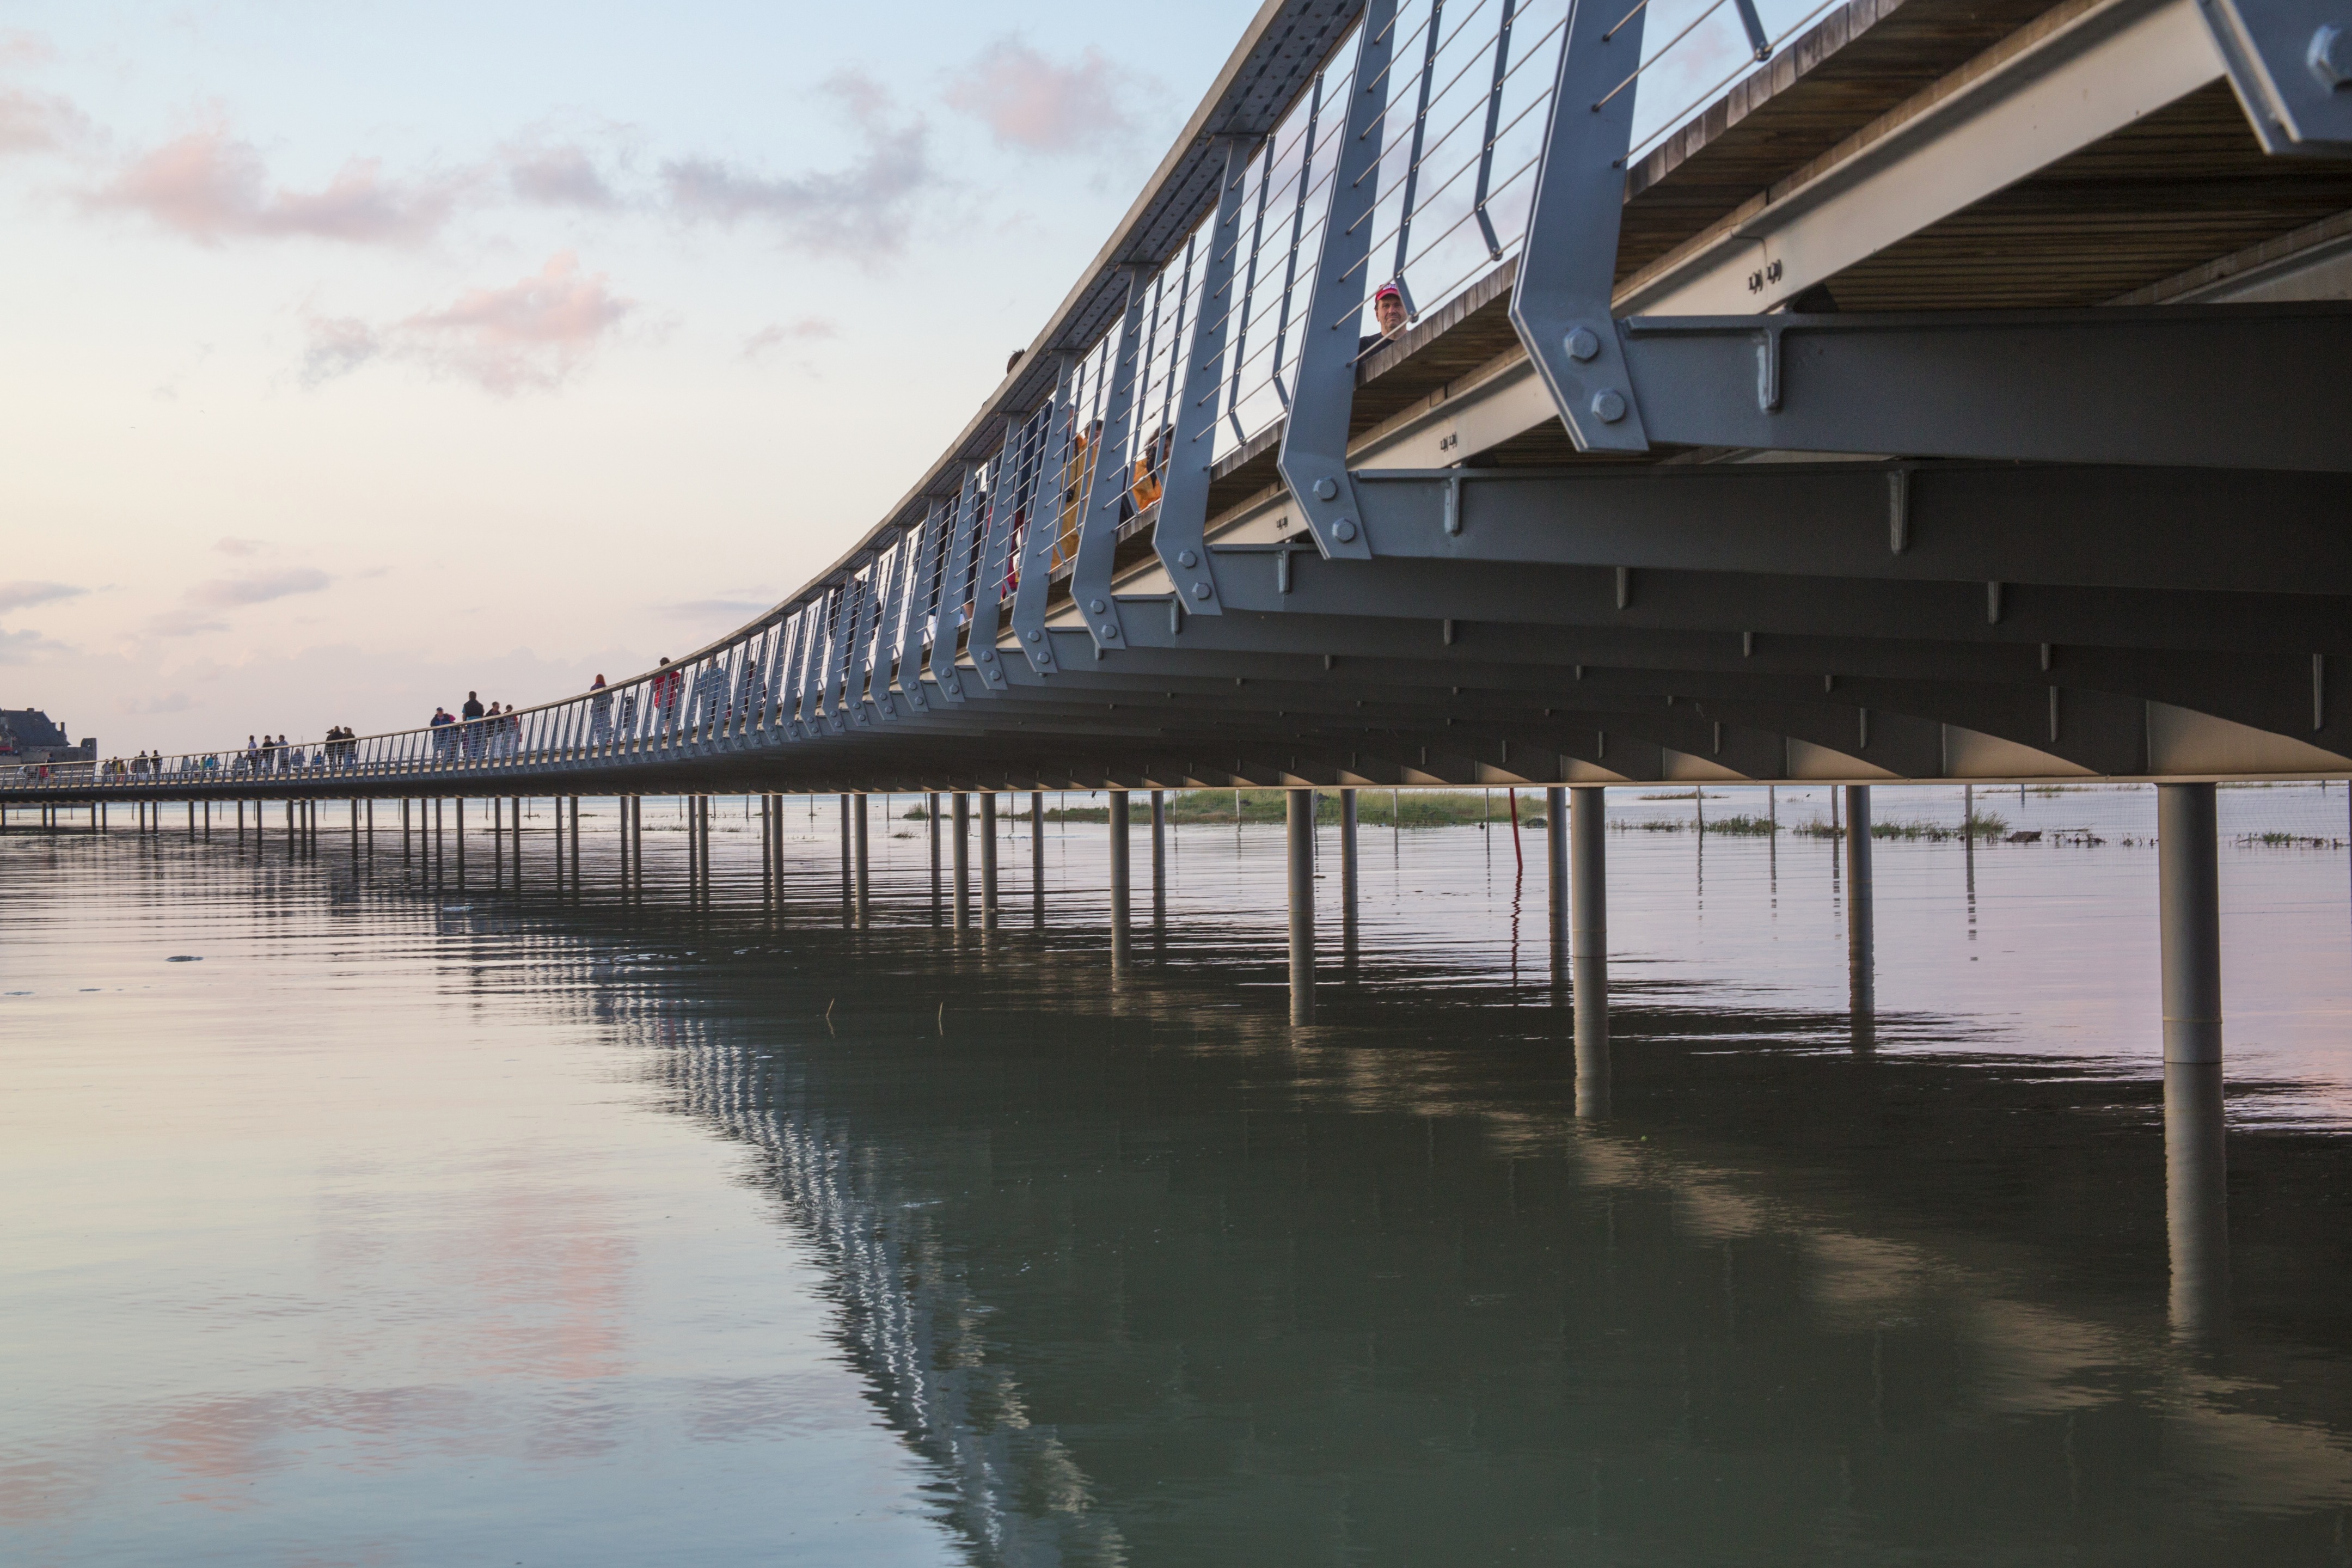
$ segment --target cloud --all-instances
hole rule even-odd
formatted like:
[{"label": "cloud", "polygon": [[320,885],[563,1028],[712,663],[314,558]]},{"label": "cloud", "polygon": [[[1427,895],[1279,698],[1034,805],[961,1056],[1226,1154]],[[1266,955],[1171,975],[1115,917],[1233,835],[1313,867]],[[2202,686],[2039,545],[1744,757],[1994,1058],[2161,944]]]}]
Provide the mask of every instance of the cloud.
[{"label": "cloud", "polygon": [[185,691],[173,691],[163,696],[138,698],[124,695],[114,698],[113,707],[116,712],[124,715],[167,714],[189,711],[196,706]]},{"label": "cloud", "polygon": [[91,207],[137,213],[175,233],[207,247],[240,237],[313,237],[359,245],[409,246],[437,235],[451,215],[460,190],[454,179],[407,185],[384,179],[377,159],[352,159],[326,186],[307,192],[271,188],[261,153],[216,123],[188,133],[132,159],[110,182],[84,198]]},{"label": "cloud", "polygon": [[218,609],[265,603],[288,596],[323,590],[332,581],[327,574],[311,568],[296,568],[274,573],[256,574],[236,578],[212,580],[191,586],[185,595],[191,604]]},{"label": "cloud", "polygon": [[0,581],[0,613],[85,595],[87,589],[53,582],[27,580]]},{"label": "cloud", "polygon": [[179,609],[163,612],[150,617],[146,626],[147,635],[152,637],[176,637],[226,630],[227,624],[194,610]]},{"label": "cloud", "polygon": [[54,152],[87,135],[91,128],[88,118],[69,101],[60,97],[12,88],[0,88],[0,156]]},{"label": "cloud", "polygon": [[45,36],[21,29],[12,29],[0,33],[0,67],[47,64],[58,58],[54,45]]},{"label": "cloud", "polygon": [[71,652],[70,646],[55,641],[36,631],[9,632],[0,629],[0,665],[27,662],[39,656]]},{"label": "cloud", "polygon": [[467,289],[448,308],[415,314],[381,329],[354,318],[312,318],[301,378],[311,386],[348,373],[378,357],[394,358],[472,382],[500,396],[529,390],[555,390],[584,367],[596,347],[637,308],[635,302],[614,292],[604,274],[583,273],[576,255],[567,251],[552,256],[539,272],[506,287]]},{"label": "cloud", "polygon": [[213,548],[218,552],[239,557],[250,556],[259,552],[264,547],[263,542],[230,536],[225,536],[216,541]]},{"label": "cloud", "polygon": [[354,371],[379,355],[384,347],[374,328],[356,318],[312,318],[308,321],[309,340],[305,348],[300,378],[305,385],[315,386]]},{"label": "cloud", "polygon": [[532,146],[510,152],[506,171],[509,186],[515,197],[534,205],[607,211],[621,205],[621,199],[586,151],[576,144],[552,146]]},{"label": "cloud", "polygon": [[944,95],[949,105],[985,123],[999,145],[1043,153],[1090,153],[1108,140],[1120,140],[1134,129],[1134,121],[1123,105],[1154,90],[1089,46],[1073,64],[1059,64],[1018,39],[1007,37],[991,45],[975,62],[952,79]]},{"label": "cloud", "polygon": [[820,90],[838,102],[861,149],[846,166],[835,172],[774,178],[746,173],[721,160],[704,157],[665,162],[660,173],[672,210],[687,218],[728,224],[754,219],[775,225],[787,244],[813,254],[887,257],[903,250],[915,198],[936,179],[929,160],[928,129],[921,117],[894,122],[884,89],[859,73],[845,71],[829,78]]},{"label": "cloud", "polygon": [[841,336],[837,323],[827,318],[809,316],[787,324],[772,324],[750,335],[745,341],[741,353],[743,358],[755,361],[788,343],[829,340]]},{"label": "cloud", "polygon": [[719,620],[733,623],[750,619],[774,607],[775,599],[767,597],[747,598],[718,598],[676,603],[662,606],[665,613],[677,617],[698,620]]}]

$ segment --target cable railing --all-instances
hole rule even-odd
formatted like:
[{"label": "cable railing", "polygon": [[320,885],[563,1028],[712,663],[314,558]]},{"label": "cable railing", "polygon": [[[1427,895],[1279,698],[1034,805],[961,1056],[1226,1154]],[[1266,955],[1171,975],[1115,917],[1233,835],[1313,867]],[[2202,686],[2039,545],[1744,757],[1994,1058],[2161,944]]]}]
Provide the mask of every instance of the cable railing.
[{"label": "cable railing", "polygon": [[[1150,267],[1114,261],[1127,282],[1085,309],[1090,337],[1059,351],[1044,401],[1007,408],[985,453],[975,427],[961,461],[934,468],[928,488],[791,601],[686,659],[545,705],[385,733],[104,762],[0,764],[0,788],[108,790],[458,780],[510,772],[606,769],[836,734],[925,708],[975,625],[1003,630],[1025,572],[1055,583],[1070,574],[1091,508],[1117,506],[1119,539],[1150,527],[1184,415],[1215,462],[1251,447],[1287,416],[1306,332],[1357,323],[1359,362],[1506,263],[1522,243],[1570,0],[1405,0],[1391,20],[1381,105],[1363,134],[1380,142],[1343,233],[1370,233],[1367,253],[1344,279],[1358,302],[1314,322],[1307,304],[1331,223],[1362,26],[1349,28],[1230,169],[1207,203]],[[1602,98],[1635,93],[1633,162],[1837,5],[1838,0],[1602,0],[1625,9],[1619,28],[1647,12],[1643,58]],[[1177,406],[1197,367],[1207,389],[1192,410]],[[1124,453],[1118,473],[1098,472],[1104,451]],[[1230,198],[1230,234],[1217,231],[1221,198]],[[1404,321],[1381,319],[1391,289]]]}]

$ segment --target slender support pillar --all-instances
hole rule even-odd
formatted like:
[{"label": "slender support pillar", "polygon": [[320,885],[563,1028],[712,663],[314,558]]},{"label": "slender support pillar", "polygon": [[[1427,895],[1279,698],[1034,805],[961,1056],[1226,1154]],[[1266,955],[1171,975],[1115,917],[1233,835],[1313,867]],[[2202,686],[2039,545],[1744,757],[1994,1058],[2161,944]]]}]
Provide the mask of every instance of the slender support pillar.
[{"label": "slender support pillar", "polygon": [[2222,1014],[2221,986],[2216,789],[2214,784],[2158,784],[2158,797],[2164,1061],[2170,1063],[2219,1064],[2222,1059]]},{"label": "slender support pillar", "polygon": [[980,795],[980,831],[982,921],[983,931],[993,931],[999,923],[997,822],[997,794],[992,790]]},{"label": "slender support pillar", "polygon": [[1031,791],[1030,796],[1033,915],[1033,924],[1041,931],[1044,923],[1045,879],[1043,862],[1044,836],[1043,829],[1043,791]]},{"label": "slender support pillar", "polygon": [[462,890],[466,886],[465,797],[459,796],[453,799],[452,822],[457,889]]},{"label": "slender support pillar", "polygon": [[1611,1102],[1611,1031],[1608,999],[1606,876],[1606,794],[1601,786],[1576,786],[1568,790],[1569,882],[1570,887],[1570,952],[1574,1014],[1577,1115],[1589,1118],[1607,1116]]},{"label": "slender support pillar", "polygon": [[2169,1318],[2174,1337],[2186,1342],[2209,1342],[2221,1339],[2226,1326],[2230,1292],[2222,1064],[2216,1060],[2201,1062],[2168,1061],[2164,1067],[2168,1237],[2170,1269]]},{"label": "slender support pillar", "polygon": [[1339,792],[1342,882],[1343,924],[1351,947],[1359,916],[1360,870],[1359,838],[1359,796],[1356,788],[1344,788]]},{"label": "slender support pillar", "polygon": [[1112,962],[1115,969],[1124,969],[1129,962],[1131,931],[1129,910],[1130,879],[1129,814],[1129,792],[1116,789],[1107,792],[1108,837]]},{"label": "slender support pillar", "polygon": [[[701,887],[706,902],[711,898],[712,879],[712,798],[706,795],[697,797]],[[862,833],[860,846],[862,852]]]},{"label": "slender support pillar", "polygon": [[1548,893],[1548,946],[1555,999],[1565,994],[1568,976],[1570,891],[1568,843],[1570,836],[1567,790],[1559,785],[1546,788],[1546,858]]},{"label": "slender support pillar", "polygon": [[1312,1023],[1316,1009],[1315,917],[1313,878],[1315,794],[1312,790],[1292,789],[1286,792],[1286,819],[1288,943],[1290,1016],[1294,1026]]},{"label": "slender support pillar", "polygon": [[1850,1026],[1855,1046],[1870,1045],[1874,1029],[1874,889],[1870,785],[1843,785],[1845,812],[1845,855],[1850,994]]},{"label": "slender support pillar", "polygon": [[967,793],[959,791],[952,794],[952,833],[951,852],[953,880],[953,929],[961,933],[970,928],[970,887],[969,837],[970,798]]},{"label": "slender support pillar", "polygon": [[505,884],[505,849],[506,835],[504,818],[504,800],[494,795],[491,799],[492,809],[493,888],[495,891],[503,891]]},{"label": "slender support pillar", "polygon": [[928,792],[925,796],[925,812],[929,850],[932,923],[936,926],[940,921],[942,895],[942,801],[940,792]]},{"label": "slender support pillar", "polygon": [[1167,863],[1166,835],[1167,826],[1166,794],[1165,790],[1154,788],[1150,793],[1152,873],[1154,892],[1155,919],[1164,919]]},{"label": "slender support pillar", "polygon": [[862,793],[854,796],[854,836],[855,910],[857,923],[861,926],[867,924],[870,918],[870,867],[868,796]]}]

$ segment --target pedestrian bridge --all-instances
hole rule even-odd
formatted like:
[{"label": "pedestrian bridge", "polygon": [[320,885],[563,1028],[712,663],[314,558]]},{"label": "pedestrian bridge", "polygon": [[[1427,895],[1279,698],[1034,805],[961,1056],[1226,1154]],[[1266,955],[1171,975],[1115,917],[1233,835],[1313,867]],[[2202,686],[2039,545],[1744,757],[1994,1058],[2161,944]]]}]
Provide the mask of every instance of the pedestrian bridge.
[{"label": "pedestrian bridge", "polygon": [[[2112,777],[2159,783],[2168,1061],[2214,1065],[2220,1047],[2213,781],[2352,775],[2352,16],[2305,0],[1268,0],[1126,216],[966,427],[848,552],[778,606],[675,665],[483,722],[299,746],[15,770],[0,804],[81,805],[275,799],[837,792],[868,791],[955,791],[960,890],[965,796],[1014,789],[1265,785],[1292,789],[1293,993],[1312,994],[1311,789],[1722,779],[1844,781],[1857,1016],[1868,1012],[1870,782]],[[1580,1042],[1605,1037],[1600,818],[1584,795],[1551,805],[1555,949],[1573,948]],[[1112,811],[1114,907],[1124,909],[1125,810]]]},{"label": "pedestrian bridge", "polygon": [[1259,784],[1592,784],[1635,780],[2302,776],[2352,773],[2352,527],[2342,479],[2352,454],[2352,22],[2288,0],[1269,0],[1123,220],[972,420],[855,546],[779,606],[671,667],[456,731],[407,731],[250,757],[233,745],[132,767],[66,763],[0,774],[5,801]]}]

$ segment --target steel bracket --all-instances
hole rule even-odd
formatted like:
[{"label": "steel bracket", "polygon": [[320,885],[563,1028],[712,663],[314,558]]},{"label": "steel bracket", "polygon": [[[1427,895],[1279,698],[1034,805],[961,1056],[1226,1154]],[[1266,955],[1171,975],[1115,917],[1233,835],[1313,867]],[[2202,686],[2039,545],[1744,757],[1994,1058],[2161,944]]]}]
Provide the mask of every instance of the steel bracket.
[{"label": "steel bracket", "polygon": [[1242,195],[1255,138],[1225,138],[1223,180],[1206,260],[1200,310],[1175,419],[1171,449],[1153,537],[1154,550],[1185,606],[1195,615],[1222,614],[1204,533],[1228,327],[1235,313],[1231,305],[1234,252],[1240,248]]},{"label": "steel bracket", "polygon": [[2211,33],[2231,85],[2261,144],[2268,153],[2352,157],[2352,10],[2338,0],[2198,0],[2199,10]]},{"label": "steel bracket", "polygon": [[1360,42],[1318,262],[1300,329],[1297,372],[1276,467],[1326,558],[1368,559],[1370,555],[1346,458],[1360,345],[1360,330],[1381,164],[1396,7],[1394,0],[1368,0],[1360,26]]},{"label": "steel bracket", "polygon": [[1091,449],[1084,484],[1078,548],[1071,579],[1072,593],[1100,658],[1105,650],[1125,646],[1111,583],[1120,521],[1120,502],[1131,490],[1129,458],[1129,430],[1145,368],[1139,362],[1138,345],[1144,303],[1144,268],[1121,268],[1126,282],[1126,299],[1117,346],[1107,374],[1112,391],[1103,418],[1102,440]]},{"label": "steel bracket", "polygon": [[1508,316],[1580,451],[1641,452],[1650,447],[1644,408],[1612,306],[1634,94],[1631,80],[1640,63],[1645,7],[1635,7],[1611,27],[1620,10],[1580,4],[1572,11],[1559,61]]},{"label": "steel bracket", "polygon": [[1052,675],[1057,668],[1051,637],[1045,626],[1053,554],[1060,535],[1064,496],[1067,491],[1072,507],[1082,502],[1086,474],[1071,472],[1070,454],[1075,412],[1076,359],[1066,353],[1059,357],[1053,412],[1042,456],[1036,490],[1042,498],[1051,481],[1054,504],[1049,512],[1033,516],[1027,529],[1011,617],[1019,643],[1036,674]]}]

